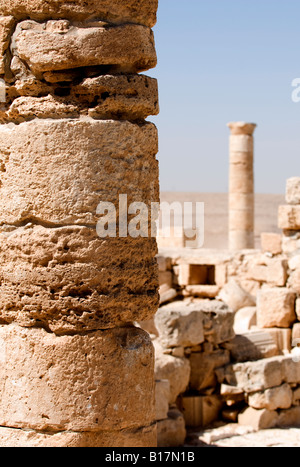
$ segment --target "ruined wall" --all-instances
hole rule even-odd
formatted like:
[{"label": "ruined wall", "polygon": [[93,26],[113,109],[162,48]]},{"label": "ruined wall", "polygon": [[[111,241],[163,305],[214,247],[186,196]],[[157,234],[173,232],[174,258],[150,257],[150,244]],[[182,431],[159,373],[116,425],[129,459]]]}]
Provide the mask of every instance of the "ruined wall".
[{"label": "ruined wall", "polygon": [[119,194],[126,194],[129,202],[144,202],[147,206],[159,200],[157,150],[157,132],[155,126],[144,119],[158,113],[157,81],[139,73],[157,65],[152,28],[156,20],[157,0],[96,0],[80,1],[0,0],[0,77],[5,83],[5,98],[0,109],[0,278],[0,446],[156,446],[156,435],[154,405],[154,349],[147,333],[133,326],[132,322],[153,317],[158,305],[158,281],[155,238],[99,238],[96,227],[101,215],[97,209],[100,201],[114,203],[118,215]]}]

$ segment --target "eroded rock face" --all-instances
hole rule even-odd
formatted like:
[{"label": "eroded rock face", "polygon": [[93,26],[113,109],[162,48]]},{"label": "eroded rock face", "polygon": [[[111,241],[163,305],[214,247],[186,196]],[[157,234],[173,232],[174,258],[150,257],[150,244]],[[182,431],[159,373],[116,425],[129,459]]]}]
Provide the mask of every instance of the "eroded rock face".
[{"label": "eroded rock face", "polygon": [[[156,241],[151,235],[152,203],[159,203],[157,129],[145,120],[149,115],[156,115],[159,111],[157,80],[137,73],[156,66],[156,56],[152,27],[156,20],[157,0],[42,0],[0,1],[0,224],[0,367],[0,446],[95,447],[156,447],[154,363],[154,350],[147,334],[131,323],[152,320],[159,303],[159,290]],[[106,212],[101,202],[114,207],[107,222],[113,222],[114,235],[102,222]],[[138,210],[125,211],[134,203],[144,203],[146,210],[134,224]]]},{"label": "eroded rock face", "polygon": [[74,1],[70,0],[1,0],[0,5],[0,15],[12,15],[19,20],[29,17],[36,20],[56,19],[65,18],[70,20],[81,21],[91,18],[95,18],[110,21],[117,23],[124,23],[129,22],[143,24],[150,27],[154,26],[156,19],[156,13],[158,5],[158,0],[78,0]]}]

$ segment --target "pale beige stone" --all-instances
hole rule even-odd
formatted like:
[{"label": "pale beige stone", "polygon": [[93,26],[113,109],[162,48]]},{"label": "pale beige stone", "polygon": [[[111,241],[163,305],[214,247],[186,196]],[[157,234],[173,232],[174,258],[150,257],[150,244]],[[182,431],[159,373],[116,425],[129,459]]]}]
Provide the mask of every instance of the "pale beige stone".
[{"label": "pale beige stone", "polygon": [[292,290],[298,294],[300,294],[300,269],[297,269],[291,273],[289,277],[288,284],[289,288],[290,286]]},{"label": "pale beige stone", "polygon": [[296,406],[300,406],[300,387],[299,387],[293,391],[293,405]]},{"label": "pale beige stone", "polygon": [[237,335],[233,340],[223,346],[230,351],[232,361],[237,362],[255,361],[264,358],[268,358],[281,354],[276,343],[271,334],[263,330],[252,330],[247,332],[242,335]]},{"label": "pale beige stone", "polygon": [[230,361],[230,356],[229,351],[225,350],[218,350],[208,354],[206,353],[192,353],[190,357],[191,370],[190,383],[190,387],[194,390],[200,391],[206,388],[215,387],[217,383],[217,379],[215,374],[215,370],[220,367],[227,365]]},{"label": "pale beige stone", "polygon": [[288,328],[296,321],[295,306],[296,294],[286,288],[275,288],[268,287],[260,291],[258,295],[257,314],[257,325],[261,328],[268,328],[277,327]]},{"label": "pale beige stone", "polygon": [[157,421],[167,419],[168,417],[169,406],[170,392],[170,382],[167,380],[157,380],[155,383],[155,387],[156,387],[155,391],[156,413],[156,419]]},{"label": "pale beige stone", "polygon": [[250,306],[256,306],[256,301],[254,297],[243,289],[238,282],[234,279],[230,279],[228,283],[223,287],[218,296],[218,298],[225,302],[234,312],[236,312],[241,309]]},{"label": "pale beige stone", "polygon": [[250,279],[255,280],[259,282],[280,287],[286,286],[287,276],[287,260],[274,258],[270,259],[265,258],[265,261],[261,261],[259,265],[255,263],[250,265],[247,272],[247,277]]},{"label": "pale beige stone", "polygon": [[256,311],[257,313],[256,307],[246,307],[241,309],[235,314],[234,321],[234,332],[237,334],[242,334],[249,331],[251,327],[256,326]]},{"label": "pale beige stone", "polygon": [[283,206],[279,206],[278,215],[278,227],[281,229],[286,230],[290,230],[295,231],[300,230],[300,205],[281,205]]},{"label": "pale beige stone", "polygon": [[[127,71],[142,71],[156,66],[157,61],[152,30],[144,26],[129,24],[112,27],[108,25],[100,27],[93,26],[84,28],[68,25],[62,30],[56,31],[48,27],[49,23],[52,27],[54,22],[41,24],[31,20],[27,20],[18,24],[12,39],[15,53],[21,60],[27,64],[34,74],[50,71],[66,70],[81,67],[109,65],[121,66]],[[58,21],[58,26],[62,23]]]},{"label": "pale beige stone", "polygon": [[205,341],[213,345],[220,345],[234,338],[235,334],[233,329],[234,317],[234,312],[223,302],[219,300],[213,300],[199,299],[199,301],[194,301],[202,312],[204,317],[204,323],[203,321]]},{"label": "pale beige stone", "polygon": [[250,394],[248,398],[248,402],[249,406],[255,409],[267,409],[271,411],[281,409],[288,409],[291,407],[293,400],[293,392],[290,387],[287,383],[280,386],[265,390],[267,391]]},{"label": "pale beige stone", "polygon": [[158,163],[155,157],[158,149],[157,131],[154,125],[150,123],[139,125],[124,121],[97,121],[89,120],[36,120],[23,123],[17,126],[0,125],[0,159],[2,170],[0,174],[0,218],[2,223],[14,224],[34,219],[57,225],[84,224],[96,224],[100,218],[96,211],[100,201],[113,203],[119,216],[119,194],[127,194],[128,207],[132,202],[141,201],[151,208],[149,202],[159,202],[158,179]]},{"label": "pale beige stone", "polygon": [[252,249],[254,244],[254,235],[253,231],[234,230],[230,230],[229,233],[229,249],[233,251],[237,251],[245,249]]},{"label": "pale beige stone", "polygon": [[187,432],[186,431],[184,418],[181,412],[176,409],[171,409],[168,414],[168,419],[157,422],[157,443],[158,447],[163,447],[167,448],[172,447],[179,447],[183,446],[185,441]]},{"label": "pale beige stone", "polygon": [[176,289],[172,288],[165,284],[163,284],[159,289],[160,301],[160,305],[163,305],[176,299],[176,298],[178,294]]},{"label": "pale beige stone", "polygon": [[5,15],[12,15],[19,20],[28,17],[38,20],[67,18],[66,19],[82,21],[91,18],[99,18],[117,23],[128,22],[144,24],[151,27],[156,23],[156,13],[158,5],[158,0],[114,0],[113,2],[109,0],[77,0],[75,2],[56,0],[1,0],[0,7],[0,14]]},{"label": "pale beige stone", "polygon": [[156,423],[150,426],[138,429],[117,431],[101,432],[76,432],[68,431],[53,433],[41,433],[31,430],[25,430],[13,428],[0,427],[0,447],[8,447],[21,448],[28,447],[47,448],[51,447],[62,448],[93,448],[98,447],[107,448],[111,447],[118,448],[127,448],[131,447],[136,448],[152,448],[157,446],[157,432]]},{"label": "pale beige stone", "polygon": [[185,358],[181,358],[175,357],[171,355],[165,355],[162,348],[160,347],[158,343],[154,342],[155,346],[155,378],[159,380],[168,380],[170,383],[170,398],[169,403],[173,405],[176,401],[177,397],[185,392],[188,386],[190,378],[190,372],[191,372],[189,360]]},{"label": "pale beige stone", "polygon": [[286,202],[289,204],[294,204],[292,205],[300,204],[300,177],[294,177],[289,179],[288,178],[286,185]]},{"label": "pale beige stone", "polygon": [[267,330],[268,332],[273,338],[281,354],[288,354],[291,352],[292,334],[292,330],[289,328],[283,329],[285,328],[268,328]]},{"label": "pale beige stone", "polygon": [[300,343],[300,323],[295,323],[297,324],[294,324],[292,331],[292,341],[299,340]]},{"label": "pale beige stone", "polygon": [[244,392],[249,393],[260,391],[281,385],[284,380],[283,363],[283,356],[276,356],[274,357],[268,358],[253,362],[239,363],[227,366],[221,379],[219,373],[219,381],[242,389]]},{"label": "pale beige stone", "polygon": [[261,236],[261,243],[262,251],[265,252],[270,253],[273,255],[277,255],[282,253],[282,237],[280,234],[272,233],[262,233]]},{"label": "pale beige stone", "polygon": [[247,135],[251,136],[255,130],[257,126],[257,125],[253,123],[239,122],[231,122],[226,125],[230,128],[232,136],[233,135]]},{"label": "pale beige stone", "polygon": [[190,286],[186,286],[185,290],[187,294],[195,297],[206,298],[212,298],[210,299],[216,298],[220,290],[219,286],[213,285],[194,285]]},{"label": "pale beige stone", "polygon": [[254,211],[253,209],[245,210],[232,210],[232,208],[229,212],[229,221],[230,229],[233,231],[238,231],[242,228],[244,230],[248,231],[252,231],[254,228]]},{"label": "pale beige stone", "polygon": [[288,383],[291,384],[299,384],[300,382],[300,368],[299,359],[295,359],[293,355],[288,355],[282,358],[282,368],[283,380]]},{"label": "pale beige stone", "polygon": [[159,272],[159,282],[160,286],[165,285],[166,285],[170,288],[172,288],[173,282],[173,275],[171,271],[166,271],[164,272]]},{"label": "pale beige stone", "polygon": [[189,347],[204,343],[203,318],[203,314],[197,305],[181,302],[174,302],[160,308],[159,308],[155,316],[155,325],[159,333],[160,341],[164,347],[170,348],[175,347]]},{"label": "pale beige stone", "polygon": [[282,427],[300,427],[300,407],[292,407],[291,409],[285,410],[280,411],[278,420],[277,425],[277,426]]},{"label": "pale beige stone", "polygon": [[0,326],[1,359],[0,374],[1,397],[0,402],[0,426],[30,429],[41,431],[65,431],[94,432],[113,431],[125,429],[137,429],[152,424],[155,419],[154,388],[153,372],[154,366],[154,355],[152,343],[147,333],[139,329],[129,327],[80,335],[58,337],[41,329],[26,329],[13,325]]},{"label": "pale beige stone", "polygon": [[158,286],[157,267],[155,259],[156,251],[155,239],[139,238],[141,239],[121,238],[100,239],[93,228],[75,226],[71,227],[49,228],[30,224],[26,227],[14,229],[0,235],[0,271],[1,275],[0,294],[0,319],[5,322],[16,321],[22,325],[29,326],[43,325],[57,333],[77,332],[114,327],[127,322],[147,320],[153,318],[158,306]]},{"label": "pale beige stone", "polygon": [[297,316],[299,322],[300,320],[300,298],[297,298],[296,301],[295,309]]},{"label": "pale beige stone", "polygon": [[261,430],[272,428],[277,426],[278,420],[278,415],[276,411],[270,411],[266,409],[259,410],[249,407],[243,412],[239,414],[238,418],[238,422],[240,425],[253,427],[256,431]]}]

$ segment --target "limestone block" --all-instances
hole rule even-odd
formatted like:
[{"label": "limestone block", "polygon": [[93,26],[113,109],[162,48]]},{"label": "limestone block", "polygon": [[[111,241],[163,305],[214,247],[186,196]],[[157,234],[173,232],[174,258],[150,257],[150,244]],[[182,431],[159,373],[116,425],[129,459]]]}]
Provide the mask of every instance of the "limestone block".
[{"label": "limestone block", "polygon": [[275,259],[267,259],[266,257],[265,261],[262,261],[261,264],[250,264],[248,269],[247,276],[250,280],[255,280],[259,282],[265,282],[271,285],[282,287],[286,285],[287,277],[287,267],[288,265],[286,260],[274,258]]},{"label": "limestone block", "polygon": [[293,400],[293,392],[289,385],[285,383],[281,386],[268,389],[263,392],[259,392],[250,394],[248,398],[248,402],[249,406],[255,409],[266,409],[271,411],[281,409],[288,409],[291,407]]},{"label": "limestone block", "polygon": [[101,447],[105,448],[112,447],[126,448],[131,447],[137,448],[141,447],[157,447],[157,434],[156,423],[148,427],[131,430],[114,431],[104,432],[77,432],[67,431],[55,433],[41,433],[30,430],[15,429],[15,428],[0,427],[0,447],[14,447],[18,448],[31,447],[52,447],[61,448],[70,447],[72,448]]},{"label": "limestone block", "polygon": [[216,298],[220,290],[219,286],[213,285],[194,285],[190,286],[186,286],[185,291],[188,295],[196,297],[205,298],[212,298],[210,299]]},{"label": "limestone block", "polygon": [[185,358],[181,358],[175,357],[171,355],[165,355],[162,348],[160,347],[158,343],[154,342],[156,351],[155,356],[155,378],[158,380],[168,380],[170,383],[170,397],[169,404],[174,404],[177,398],[180,394],[184,393],[188,386],[190,378],[190,365],[189,361]]},{"label": "limestone block", "polygon": [[298,293],[296,294],[300,294],[300,269],[297,269],[290,274],[288,282],[288,286],[292,288],[293,290],[294,291]]},{"label": "limestone block", "polygon": [[233,192],[229,194],[229,214],[231,210],[232,211],[241,211],[245,212],[245,211],[249,213],[251,217],[253,216],[254,206],[254,194],[248,193],[239,193],[237,194]]},{"label": "limestone block", "polygon": [[249,193],[253,193],[253,179],[254,177],[253,172],[253,168],[250,168],[250,162],[249,165],[241,166],[231,164],[230,167],[229,191],[231,193],[245,194]]},{"label": "limestone block", "polygon": [[157,152],[157,131],[153,124],[148,123],[141,125],[134,124],[127,121],[65,120],[36,120],[29,122],[25,122],[17,126],[0,125],[0,159],[2,170],[0,174],[0,218],[2,223],[15,224],[34,219],[57,225],[83,224],[87,225],[96,224],[101,216],[97,214],[97,208],[100,202],[112,202],[116,210],[117,220],[119,215],[119,194],[127,194],[128,207],[132,202],[143,202],[150,208],[150,201],[159,202],[158,181],[158,164],[154,157]]},{"label": "limestone block", "polygon": [[[103,75],[84,79],[81,83],[69,86],[64,88],[69,95],[65,97],[55,96],[57,85],[48,85],[45,91],[46,96],[27,96],[28,92],[34,94],[35,85],[29,88],[20,88],[15,84],[9,87],[7,92],[8,100],[12,101],[6,111],[1,111],[0,117],[3,123],[12,121],[18,123],[36,118],[72,118],[82,115],[88,115],[97,119],[120,119],[139,120],[144,119],[150,115],[157,115],[159,111],[157,80],[143,75],[127,74],[125,75]],[[66,80],[67,78],[60,73],[51,73],[51,80],[58,79]],[[81,80],[80,75],[74,79]],[[20,93],[25,95],[16,97]]]},{"label": "limestone block", "polygon": [[259,360],[259,359],[272,357],[281,354],[272,335],[265,331],[261,330],[252,330],[247,332],[242,335],[237,335],[233,340],[226,344],[225,343],[225,348],[230,351],[231,357],[234,362],[243,362]]},{"label": "limestone block", "polygon": [[100,239],[93,228],[75,226],[71,227],[49,228],[30,224],[23,228],[18,228],[0,236],[0,318],[2,322],[16,321],[22,325],[28,326],[43,325],[59,335],[68,332],[78,332],[115,327],[123,323],[148,320],[154,316],[158,306],[158,284],[155,239],[144,239],[121,238]]},{"label": "limestone block", "polygon": [[172,301],[172,300],[176,299],[176,298],[178,294],[176,290],[177,289],[170,288],[168,285],[164,284],[159,288],[160,301],[160,305],[162,305]]},{"label": "limestone block", "polygon": [[187,432],[186,431],[184,418],[181,412],[176,409],[169,410],[168,419],[157,422],[157,443],[158,447],[179,447],[183,446],[185,441]]},{"label": "limestone block", "polygon": [[208,396],[183,396],[180,401],[180,409],[183,414],[185,420],[186,426],[191,428],[202,427],[206,427],[218,420],[223,403],[219,395],[210,395]]},{"label": "limestone block", "polygon": [[114,0],[113,2],[109,0],[77,0],[75,2],[56,0],[1,0],[0,5],[0,15],[12,15],[19,20],[25,17],[30,17],[37,20],[56,19],[64,18],[72,20],[81,21],[91,18],[99,18],[117,23],[128,22],[144,24],[151,27],[156,23],[156,13],[158,5],[158,0]]},{"label": "limestone block", "polygon": [[118,431],[124,429],[134,430],[152,424],[155,419],[154,386],[153,374],[154,362],[153,346],[147,333],[137,328],[117,328],[113,330],[96,332],[85,335],[78,335],[57,337],[40,328],[27,329],[12,325],[0,326],[1,357],[0,376],[1,397],[0,402],[0,426],[30,429],[41,431],[68,431],[91,432]]},{"label": "limestone block", "polygon": [[259,410],[249,407],[243,412],[239,414],[238,418],[238,422],[240,425],[253,427],[256,431],[261,430],[273,428],[277,426],[278,420],[278,415],[276,411],[270,411],[266,409]]},{"label": "limestone block", "polygon": [[254,235],[253,231],[235,230],[229,230],[229,249],[231,250],[235,250],[237,251],[245,249],[253,249],[254,241]]},{"label": "limestone block", "polygon": [[295,323],[297,324],[294,324],[292,331],[292,341],[299,340],[300,343],[300,323]]},{"label": "limestone block", "polygon": [[233,231],[245,230],[246,231],[252,231],[254,228],[254,211],[250,209],[251,210],[230,210],[229,213],[229,221],[230,229]]},{"label": "limestone block", "polygon": [[205,340],[210,343],[214,345],[219,345],[225,342],[229,341],[234,338],[235,334],[233,329],[234,319],[234,312],[223,302],[219,300],[198,300],[197,305],[202,312],[204,317],[203,323]]},{"label": "limestone block", "polygon": [[291,409],[285,410],[280,411],[278,419],[277,426],[282,427],[300,427],[300,407],[292,407]]},{"label": "limestone block", "polygon": [[268,328],[268,332],[273,338],[275,342],[280,353],[281,354],[287,354],[291,352],[292,332],[292,330],[288,328],[287,329],[279,328]]},{"label": "limestone block", "polygon": [[296,231],[284,231],[282,238],[282,249],[284,254],[290,255],[295,253],[295,252],[299,253],[300,251],[300,233]]},{"label": "limestone block", "polygon": [[290,355],[286,355],[282,360],[282,368],[283,380],[288,383],[291,384],[299,384],[300,382],[300,364],[298,359],[292,358],[294,357]]},{"label": "limestone block", "polygon": [[295,304],[296,295],[287,288],[272,288],[268,287],[260,291],[258,295],[257,316],[257,323],[259,328],[268,328],[277,327],[288,328],[296,321]]},{"label": "limestone block", "polygon": [[128,71],[142,71],[156,66],[157,61],[152,30],[144,26],[129,24],[117,26],[95,26],[80,28],[69,24],[65,20],[62,27],[62,21],[50,21],[44,24],[29,20],[19,23],[13,36],[13,51],[23,62],[27,64],[34,74],[52,71],[72,69],[80,67],[111,65],[123,66]]},{"label": "limestone block", "polygon": [[196,305],[183,302],[174,302],[160,308],[155,315],[155,324],[159,334],[162,345],[167,348],[178,347],[182,346],[187,347],[195,346],[204,342],[203,321],[203,315]]},{"label": "limestone block", "polygon": [[246,307],[241,309],[235,314],[234,321],[234,332],[237,334],[243,334],[251,329],[252,326],[256,326],[256,311],[257,313],[256,307]]},{"label": "limestone block", "polygon": [[225,350],[218,350],[211,353],[192,353],[190,357],[191,370],[190,383],[190,387],[194,390],[200,391],[206,388],[215,387],[217,383],[217,379],[216,377],[215,370],[220,367],[227,365],[230,361],[230,356],[229,351]]},{"label": "limestone block", "polygon": [[156,387],[155,391],[156,411],[156,419],[157,421],[167,419],[168,417],[169,406],[170,392],[170,382],[167,380],[157,380],[155,383],[155,387]]},{"label": "limestone block", "polygon": [[286,202],[289,204],[295,205],[300,204],[300,177],[294,177],[287,180],[286,189]]},{"label": "limestone block", "polygon": [[293,391],[293,405],[296,406],[300,406],[300,387],[299,387]]},{"label": "limestone block", "polygon": [[282,253],[282,237],[280,234],[272,233],[262,233],[261,236],[261,247],[263,252],[271,253],[273,255],[277,255]]},{"label": "limestone block", "polygon": [[230,137],[230,153],[253,153],[254,146],[253,141],[253,137],[249,135],[244,134],[234,135],[232,134]]},{"label": "limestone block", "polygon": [[172,288],[173,282],[173,276],[171,271],[166,271],[164,272],[159,272],[159,282],[160,286],[165,285],[166,285],[170,288]]},{"label": "limestone block", "polygon": [[280,356],[273,357],[253,362],[239,363],[227,366],[224,372],[223,380],[228,384],[241,389],[246,393],[250,393],[267,389],[281,385],[284,380],[284,376],[282,362],[284,357]]},{"label": "limestone block", "polygon": [[256,306],[256,301],[254,297],[243,289],[238,282],[234,279],[230,279],[228,283],[223,287],[219,294],[219,299],[224,301],[234,312],[236,312],[241,309],[250,306]]},{"label": "limestone block", "polygon": [[300,230],[300,205],[281,205],[283,206],[279,206],[278,215],[278,227],[281,229],[286,230],[290,230],[295,231]]}]

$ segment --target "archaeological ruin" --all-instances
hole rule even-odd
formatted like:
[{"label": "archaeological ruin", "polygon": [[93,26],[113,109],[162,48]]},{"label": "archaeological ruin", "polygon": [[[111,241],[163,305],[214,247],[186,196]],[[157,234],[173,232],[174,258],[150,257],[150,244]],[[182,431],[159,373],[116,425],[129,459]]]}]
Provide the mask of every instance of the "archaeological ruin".
[{"label": "archaeological ruin", "polygon": [[[156,22],[158,0],[0,0],[0,98],[0,447],[181,447],[194,442],[199,432],[215,426],[234,434],[243,429],[254,432],[275,427],[300,427],[300,212],[300,177],[287,180],[286,203],[278,208],[278,226],[282,233],[262,232],[260,250],[254,245],[254,135],[256,123],[229,122],[229,220],[227,249],[189,248],[185,230],[179,238],[153,238],[151,227],[157,219],[151,219],[148,232],[135,236],[128,236],[127,223],[137,213],[129,212],[124,226],[120,196],[126,195],[125,204],[142,203],[149,208],[160,201],[157,128],[146,118],[159,114],[158,82],[143,73],[157,65],[153,28]],[[99,235],[99,225],[110,204],[116,207],[115,235]]]}]

